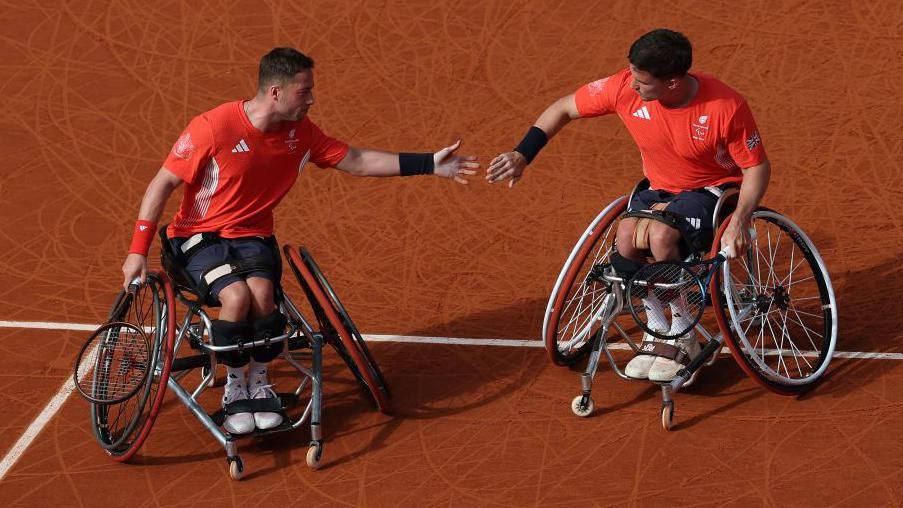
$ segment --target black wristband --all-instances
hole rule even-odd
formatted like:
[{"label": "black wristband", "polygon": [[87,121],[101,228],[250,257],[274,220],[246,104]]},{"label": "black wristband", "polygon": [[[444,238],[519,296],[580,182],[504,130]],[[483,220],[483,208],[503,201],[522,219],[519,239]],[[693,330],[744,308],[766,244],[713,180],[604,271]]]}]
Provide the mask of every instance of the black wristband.
[{"label": "black wristband", "polygon": [[399,153],[400,176],[411,176],[429,174],[434,174],[434,161],[432,153]]},{"label": "black wristband", "polygon": [[548,138],[545,132],[541,129],[535,126],[532,126],[518,145],[514,150],[522,154],[525,158],[528,164],[531,163],[540,151],[548,142]]}]

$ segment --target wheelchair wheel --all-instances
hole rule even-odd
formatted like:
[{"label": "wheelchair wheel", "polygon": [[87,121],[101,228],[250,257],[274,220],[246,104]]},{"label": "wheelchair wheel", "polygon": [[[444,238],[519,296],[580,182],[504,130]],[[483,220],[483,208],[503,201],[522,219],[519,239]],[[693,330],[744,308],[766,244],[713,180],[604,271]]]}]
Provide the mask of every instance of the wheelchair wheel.
[{"label": "wheelchair wheel", "polygon": [[286,244],[283,249],[291,269],[309,300],[325,339],[339,355],[349,368],[362,388],[369,396],[381,413],[388,413],[389,409],[388,399],[390,395],[386,382],[363,338],[350,318],[346,310],[307,250],[302,247],[296,248]]},{"label": "wheelchair wheel", "polygon": [[148,274],[146,282],[133,295],[119,294],[111,312],[111,316],[144,329],[153,342],[151,346],[151,370],[144,384],[134,396],[120,403],[109,405],[91,404],[91,424],[96,440],[115,461],[124,462],[130,459],[140,448],[149,435],[163,400],[171,366],[174,343],[174,329],[175,311],[173,306],[174,296],[168,278],[160,273],[153,272]]},{"label": "wheelchair wheel", "polygon": [[571,365],[587,353],[591,347],[591,339],[601,323],[596,319],[605,296],[610,292],[598,276],[598,268],[607,262],[613,250],[616,233],[614,226],[619,216],[627,209],[627,198],[623,195],[606,207],[590,224],[573,248],[560,273],[549,299],[543,325],[543,336],[546,349],[550,357],[557,365]]},{"label": "wheelchair wheel", "polygon": [[[834,293],[826,266],[812,242],[795,223],[774,211],[760,208],[752,214],[752,225],[756,231],[756,237],[746,256],[726,262],[712,280],[710,291],[719,328],[729,343],[732,354],[746,373],[761,384],[775,392],[788,395],[798,394],[814,386],[824,375],[835,349],[838,330],[838,312]],[[719,248],[727,220],[716,234],[713,251]]]}]

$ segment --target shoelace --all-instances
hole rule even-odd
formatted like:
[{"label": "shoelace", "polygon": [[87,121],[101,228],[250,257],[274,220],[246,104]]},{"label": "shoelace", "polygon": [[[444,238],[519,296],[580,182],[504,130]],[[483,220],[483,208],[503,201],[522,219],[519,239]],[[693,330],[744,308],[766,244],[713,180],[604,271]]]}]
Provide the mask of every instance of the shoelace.
[{"label": "shoelace", "polygon": [[[261,385],[255,388],[253,392],[250,397],[251,399],[264,398],[276,398],[277,396],[272,388],[275,385],[271,384],[267,384],[265,385]],[[266,397],[258,397],[258,394],[262,391],[266,393]]]}]

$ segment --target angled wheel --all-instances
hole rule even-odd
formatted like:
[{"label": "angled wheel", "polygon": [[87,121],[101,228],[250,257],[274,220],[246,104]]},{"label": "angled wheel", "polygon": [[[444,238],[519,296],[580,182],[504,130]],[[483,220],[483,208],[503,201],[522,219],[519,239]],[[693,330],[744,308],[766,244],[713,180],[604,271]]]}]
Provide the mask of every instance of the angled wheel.
[{"label": "angled wheel", "polygon": [[[836,345],[838,329],[838,312],[834,293],[826,266],[815,247],[799,226],[780,214],[766,209],[759,209],[752,215],[752,225],[756,232],[756,237],[746,256],[728,261],[712,280],[710,290],[719,327],[730,345],[731,353],[746,373],[761,384],[775,392],[790,395],[801,393],[815,385],[827,370]],[[717,249],[728,220],[718,230],[714,244]]]},{"label": "angled wheel", "polygon": [[587,353],[591,347],[591,339],[600,326],[598,318],[604,298],[610,291],[599,275],[601,267],[607,263],[613,250],[616,233],[615,225],[618,217],[627,209],[627,198],[623,195],[606,207],[591,223],[577,242],[563,266],[549,299],[543,325],[543,336],[546,349],[550,357],[557,365],[571,365]]},{"label": "angled wheel", "polygon": [[306,249],[285,245],[283,249],[291,269],[308,298],[326,340],[336,351],[352,372],[363,390],[368,394],[381,413],[387,413],[389,409],[389,391],[384,379],[364,340],[326,279]]},{"label": "angled wheel", "polygon": [[153,272],[148,274],[146,283],[132,293],[120,292],[110,314],[110,318],[129,323],[143,329],[151,340],[151,371],[146,378],[145,384],[130,398],[120,403],[108,405],[91,404],[91,423],[96,440],[115,461],[124,462],[130,459],[140,448],[149,435],[163,400],[171,366],[174,343],[174,327],[175,315],[173,290],[168,278],[162,274]]},{"label": "angled wheel", "polygon": [[576,415],[584,418],[590,416],[594,410],[594,401],[590,396],[578,395],[572,401],[571,406],[572,412]]}]

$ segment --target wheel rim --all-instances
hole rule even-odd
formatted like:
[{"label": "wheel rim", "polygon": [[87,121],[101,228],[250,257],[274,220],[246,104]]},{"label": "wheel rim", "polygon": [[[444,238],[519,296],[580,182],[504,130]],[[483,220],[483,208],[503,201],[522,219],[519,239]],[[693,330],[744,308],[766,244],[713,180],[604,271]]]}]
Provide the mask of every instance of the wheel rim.
[{"label": "wheel rim", "polygon": [[129,309],[125,320],[144,328],[155,341],[150,355],[153,371],[148,374],[148,384],[135,396],[120,404],[109,406],[91,405],[92,428],[99,443],[116,461],[125,462],[138,451],[149,434],[163,399],[171,365],[174,331],[170,323],[174,322],[175,313],[170,304],[174,299],[171,286],[165,276],[152,272],[147,278],[146,286],[142,288]]},{"label": "wheel rim", "polygon": [[722,275],[725,305],[730,317],[730,336],[737,342],[750,366],[768,381],[790,389],[799,389],[817,381],[827,369],[836,344],[837,330],[837,305],[825,264],[810,240],[794,222],[772,211],[762,210],[753,213],[753,222],[757,235],[747,258],[731,260],[723,265]]},{"label": "wheel rim", "polygon": [[386,413],[389,411],[388,392],[383,381],[375,376],[372,359],[364,355],[365,351],[359,345],[326,293],[315,272],[302,256],[310,257],[303,248],[297,248],[286,244],[283,249],[293,273],[308,298],[325,339],[336,351],[352,372],[357,381],[375,404],[380,412]]},{"label": "wheel rim", "polygon": [[388,386],[380,369],[361,334],[351,319],[349,314],[323,273],[310,254],[305,248],[301,247],[300,251],[303,260],[317,279],[338,316],[350,334],[353,341],[365,361],[366,365],[377,384],[377,388],[387,397],[391,396]]},{"label": "wheel rim", "polygon": [[607,262],[613,249],[615,233],[614,226],[616,219],[626,208],[626,198],[622,196],[606,207],[587,228],[571,252],[561,271],[551,294],[544,319],[543,334],[548,352],[556,363],[570,363],[585,354],[591,344],[590,340],[599,326],[596,318],[602,309],[605,298],[610,292],[601,280],[598,267]]}]

